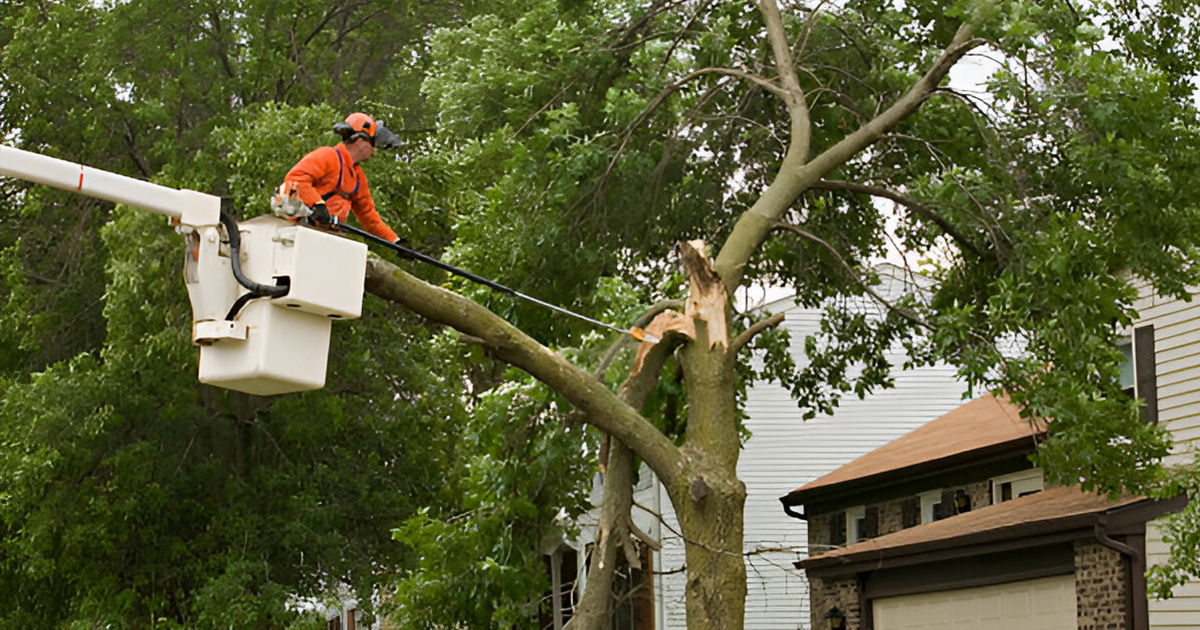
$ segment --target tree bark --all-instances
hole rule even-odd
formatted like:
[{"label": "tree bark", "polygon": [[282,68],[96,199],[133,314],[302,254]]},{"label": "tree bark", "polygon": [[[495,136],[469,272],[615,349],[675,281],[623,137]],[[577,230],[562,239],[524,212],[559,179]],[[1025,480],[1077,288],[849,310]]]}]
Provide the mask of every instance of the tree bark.
[{"label": "tree bark", "polygon": [[[633,549],[630,527],[635,459],[633,451],[618,439],[612,438],[604,482],[604,492],[597,529],[595,546],[590,564],[586,588],[565,630],[608,630],[611,626],[612,588],[620,553],[624,551],[630,566],[636,566],[639,561]],[[619,390],[620,397],[635,408],[641,409],[653,391],[666,361],[681,340],[680,335],[669,335],[644,355],[639,369],[634,370]]]}]

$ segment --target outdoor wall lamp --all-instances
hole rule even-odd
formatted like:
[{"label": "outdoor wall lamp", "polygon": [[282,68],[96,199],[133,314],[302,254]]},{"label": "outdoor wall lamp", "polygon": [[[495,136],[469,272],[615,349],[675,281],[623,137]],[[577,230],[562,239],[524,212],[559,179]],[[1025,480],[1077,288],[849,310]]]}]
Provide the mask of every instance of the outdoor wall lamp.
[{"label": "outdoor wall lamp", "polygon": [[830,630],[844,630],[846,627],[846,615],[836,607],[833,607],[825,616]]},{"label": "outdoor wall lamp", "polygon": [[958,490],[953,498],[955,509],[955,513],[959,514],[971,511],[971,501],[970,496],[966,494],[963,490]]}]

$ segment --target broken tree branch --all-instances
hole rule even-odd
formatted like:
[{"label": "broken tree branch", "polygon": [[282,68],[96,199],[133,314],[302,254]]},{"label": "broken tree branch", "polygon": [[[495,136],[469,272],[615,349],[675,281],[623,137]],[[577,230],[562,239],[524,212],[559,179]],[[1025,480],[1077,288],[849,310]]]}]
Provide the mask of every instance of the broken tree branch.
[{"label": "broken tree branch", "polygon": [[[604,478],[603,496],[586,588],[565,630],[605,630],[611,626],[609,613],[613,581],[618,564],[618,553],[623,553],[629,566],[640,568],[640,560],[631,538],[633,531],[642,532],[632,525],[631,513],[635,460],[633,451],[617,438],[608,439],[607,467]],[[619,390],[619,397],[635,409],[641,409],[650,397],[667,360],[674,351],[674,346],[682,340],[678,335],[653,346],[643,357],[642,370],[631,373]]]},{"label": "broken tree branch", "polygon": [[730,356],[735,357],[743,347],[751,341],[756,336],[766,329],[775,327],[785,319],[785,314],[781,313],[777,313],[769,317],[757,321],[740,334],[732,341],[731,346]]}]

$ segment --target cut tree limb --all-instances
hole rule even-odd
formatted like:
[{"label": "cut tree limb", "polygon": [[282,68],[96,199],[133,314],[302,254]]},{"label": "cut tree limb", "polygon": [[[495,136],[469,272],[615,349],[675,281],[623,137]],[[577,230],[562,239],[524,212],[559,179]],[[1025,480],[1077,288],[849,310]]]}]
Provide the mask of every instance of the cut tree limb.
[{"label": "cut tree limb", "polygon": [[375,255],[369,255],[367,264],[366,291],[401,305],[424,317],[480,339],[495,357],[525,371],[560,394],[586,415],[588,422],[629,444],[662,480],[678,478],[680,456],[678,448],[651,423],[585,370],[580,369],[487,309],[463,296],[425,282]]}]

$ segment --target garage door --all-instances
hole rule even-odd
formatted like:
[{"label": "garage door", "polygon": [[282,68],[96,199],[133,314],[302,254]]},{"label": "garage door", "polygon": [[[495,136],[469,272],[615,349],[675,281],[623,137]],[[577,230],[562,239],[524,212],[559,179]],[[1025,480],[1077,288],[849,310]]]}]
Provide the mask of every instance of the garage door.
[{"label": "garage door", "polygon": [[873,611],[876,630],[960,629],[979,630],[1075,630],[1077,626],[1075,582],[1073,574],[998,585],[878,599],[874,601]]}]

